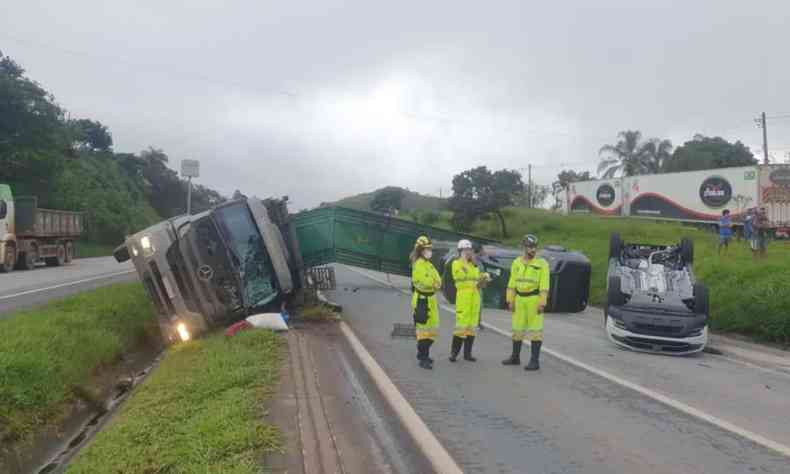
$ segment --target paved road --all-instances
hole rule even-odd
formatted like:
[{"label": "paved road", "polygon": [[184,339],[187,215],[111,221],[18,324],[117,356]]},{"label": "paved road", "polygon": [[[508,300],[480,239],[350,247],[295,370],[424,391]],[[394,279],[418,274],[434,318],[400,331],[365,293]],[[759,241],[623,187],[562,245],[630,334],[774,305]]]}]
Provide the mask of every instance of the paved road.
[{"label": "paved road", "polygon": [[5,274],[0,274],[0,320],[12,311],[42,304],[50,300],[60,298],[83,291],[115,283],[127,281],[135,281],[137,277],[133,270],[131,263],[119,264],[111,257],[78,259],[63,267],[52,267],[40,266],[30,271],[16,271]]},{"label": "paved road", "polygon": [[[477,364],[447,362],[453,315],[442,309],[442,337],[432,355],[437,362],[433,372],[417,368],[413,340],[390,337],[393,322],[410,322],[409,299],[400,292],[343,267],[338,267],[338,290],[332,296],[344,307],[344,316],[373,355],[466,472],[609,473],[788,473],[790,459],[743,436],[743,429],[767,442],[790,446],[790,374],[785,366],[761,367],[711,354],[680,358],[635,353],[614,348],[605,337],[596,310],[576,315],[548,315],[546,346],[566,359],[544,356],[540,373],[527,374],[520,368],[505,368],[499,363],[510,351],[509,339],[489,329],[477,338]],[[671,407],[612,380],[636,384],[646,392],[693,409],[730,427],[725,429]],[[484,321],[509,331],[507,313],[485,310]],[[594,374],[566,360],[577,361],[607,375]],[[396,286],[407,288],[407,280],[391,277]]]}]

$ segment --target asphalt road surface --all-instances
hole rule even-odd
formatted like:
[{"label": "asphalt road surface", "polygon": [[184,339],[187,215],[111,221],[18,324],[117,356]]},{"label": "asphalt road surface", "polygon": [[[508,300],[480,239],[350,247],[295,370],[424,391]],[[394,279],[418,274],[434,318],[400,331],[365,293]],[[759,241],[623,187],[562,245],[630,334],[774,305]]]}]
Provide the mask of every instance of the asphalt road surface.
[{"label": "asphalt road surface", "polygon": [[13,311],[43,304],[48,301],[84,291],[115,283],[134,281],[137,277],[130,262],[120,264],[111,257],[75,259],[71,264],[60,267],[38,266],[35,270],[23,271],[14,271],[10,273],[0,274],[0,319],[6,317]]},{"label": "asphalt road surface", "polygon": [[[489,329],[479,334],[475,347],[478,363],[447,361],[454,317],[448,310],[441,309],[441,335],[431,354],[436,361],[433,372],[417,368],[414,339],[391,337],[393,323],[411,323],[409,297],[401,292],[408,289],[408,280],[392,276],[393,288],[386,285],[386,276],[337,266],[338,289],[330,296],[343,306],[344,316],[364,344],[459,464],[469,473],[790,473],[790,458],[767,446],[790,447],[790,373],[787,366],[760,366],[708,353],[692,357],[674,357],[636,353],[615,348],[604,334],[600,312],[594,309],[575,315],[547,314],[545,346],[552,354],[544,354],[540,373],[526,373],[522,367],[503,367],[500,361],[510,354],[510,339]],[[483,319],[487,323],[509,332],[509,313],[485,309]],[[523,348],[522,363],[528,359],[529,347]]]}]

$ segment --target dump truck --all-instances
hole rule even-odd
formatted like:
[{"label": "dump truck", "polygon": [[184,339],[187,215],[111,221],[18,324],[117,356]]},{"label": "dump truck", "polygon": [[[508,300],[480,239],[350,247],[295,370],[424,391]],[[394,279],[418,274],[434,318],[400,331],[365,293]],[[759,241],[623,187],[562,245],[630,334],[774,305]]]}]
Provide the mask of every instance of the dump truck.
[{"label": "dump truck", "polygon": [[625,177],[572,183],[568,186],[565,209],[571,214],[591,214],[691,222],[715,227],[723,209],[731,210],[734,224],[740,226],[749,209],[765,206],[771,231],[782,236],[790,233],[790,165],[782,164],[762,165]]},{"label": "dump truck", "polygon": [[131,260],[157,312],[160,329],[167,344],[193,338],[213,328],[225,326],[255,313],[277,311],[291,304],[307,290],[326,287],[334,278],[329,264],[338,263],[397,275],[410,275],[409,254],[418,235],[428,235],[435,240],[452,241],[467,238],[481,245],[495,242],[370,212],[328,206],[293,215],[287,211],[287,199],[244,198],[224,203],[200,214],[181,216],[161,222],[128,237],[113,253],[118,262]]},{"label": "dump truck", "polygon": [[29,270],[34,268],[38,262],[43,262],[50,266],[58,266],[70,263],[74,259],[75,242],[83,232],[83,214],[79,212],[46,209],[38,207],[38,199],[34,196],[22,196],[14,198],[10,185],[0,183],[0,272],[10,272],[15,269]]}]

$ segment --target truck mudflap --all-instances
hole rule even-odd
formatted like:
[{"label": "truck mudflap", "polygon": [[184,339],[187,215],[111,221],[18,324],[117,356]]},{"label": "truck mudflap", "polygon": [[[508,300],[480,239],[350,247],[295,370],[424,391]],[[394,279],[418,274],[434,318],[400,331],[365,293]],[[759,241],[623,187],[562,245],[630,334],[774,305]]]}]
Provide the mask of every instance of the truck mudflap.
[{"label": "truck mudflap", "polygon": [[259,231],[262,236],[270,257],[279,285],[279,289],[284,293],[291,293],[294,289],[294,284],[288,261],[288,250],[278,227],[272,222],[264,205],[258,198],[248,198],[247,202]]}]

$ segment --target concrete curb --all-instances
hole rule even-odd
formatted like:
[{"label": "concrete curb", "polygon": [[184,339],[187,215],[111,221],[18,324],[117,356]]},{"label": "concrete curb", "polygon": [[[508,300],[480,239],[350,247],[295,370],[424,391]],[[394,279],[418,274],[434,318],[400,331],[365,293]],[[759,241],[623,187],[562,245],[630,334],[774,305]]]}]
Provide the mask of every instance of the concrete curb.
[{"label": "concrete curb", "polygon": [[368,351],[365,348],[350,328],[345,322],[340,322],[341,331],[371,378],[389,405],[421,451],[437,473],[446,474],[459,474],[463,472],[454,460],[430,430]]}]

